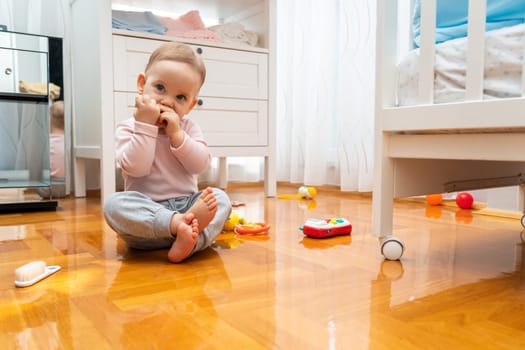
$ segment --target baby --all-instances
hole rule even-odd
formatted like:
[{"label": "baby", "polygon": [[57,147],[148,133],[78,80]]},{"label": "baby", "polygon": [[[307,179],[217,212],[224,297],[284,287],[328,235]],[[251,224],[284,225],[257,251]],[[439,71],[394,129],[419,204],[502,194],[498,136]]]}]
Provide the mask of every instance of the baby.
[{"label": "baby", "polygon": [[231,212],[231,203],[225,192],[219,189],[210,187],[198,192],[197,175],[208,168],[212,157],[199,125],[184,117],[196,106],[198,93],[205,79],[206,71],[202,58],[188,45],[170,42],[161,46],[153,52],[143,73],[138,74],[137,83],[136,111],[132,117],[119,124],[116,131],[116,154],[117,164],[121,168],[125,183],[125,191],[112,194],[104,203],[104,214],[107,222],[130,247],[140,249],[152,249],[169,248],[167,260],[177,263],[210,246],[221,231]]}]

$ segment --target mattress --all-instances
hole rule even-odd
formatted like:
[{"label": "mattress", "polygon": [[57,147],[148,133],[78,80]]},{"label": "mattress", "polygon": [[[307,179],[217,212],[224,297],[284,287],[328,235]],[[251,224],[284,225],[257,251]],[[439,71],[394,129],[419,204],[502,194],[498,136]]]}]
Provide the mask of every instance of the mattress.
[{"label": "mattress", "polygon": [[[525,24],[521,24],[486,32],[485,53],[484,86],[483,91],[484,99],[517,97],[521,96],[521,75],[524,50],[524,42]],[[434,103],[456,102],[464,100],[465,90],[465,70],[467,38],[459,38],[436,45],[435,64]],[[401,106],[416,105],[418,96],[418,64],[419,48],[409,52],[401,61],[398,66],[398,80],[397,103]]]}]

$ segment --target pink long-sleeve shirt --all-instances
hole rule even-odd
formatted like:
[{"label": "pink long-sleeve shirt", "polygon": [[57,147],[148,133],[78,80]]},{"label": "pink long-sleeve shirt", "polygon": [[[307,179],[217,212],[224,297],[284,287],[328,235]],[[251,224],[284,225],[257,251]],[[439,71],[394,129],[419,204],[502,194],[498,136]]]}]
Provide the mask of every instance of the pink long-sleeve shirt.
[{"label": "pink long-sleeve shirt", "polygon": [[118,124],[116,132],[116,158],[125,180],[125,189],[142,193],[157,201],[188,195],[197,192],[197,175],[204,171],[209,167],[211,160],[211,154],[204,139],[200,127],[192,121],[186,118],[181,121],[181,127],[185,133],[183,142],[177,149],[171,146],[169,137],[161,132],[158,126],[136,121],[132,117]]}]

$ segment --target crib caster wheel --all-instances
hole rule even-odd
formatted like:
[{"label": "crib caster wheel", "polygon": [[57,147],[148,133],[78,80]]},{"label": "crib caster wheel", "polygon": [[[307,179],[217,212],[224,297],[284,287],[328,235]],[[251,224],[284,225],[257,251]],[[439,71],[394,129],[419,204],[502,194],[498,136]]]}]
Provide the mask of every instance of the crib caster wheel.
[{"label": "crib caster wheel", "polygon": [[399,238],[390,236],[381,241],[381,254],[388,260],[399,260],[403,254],[404,250],[404,244]]},{"label": "crib caster wheel", "polygon": [[525,216],[524,214],[521,218],[521,223],[523,228],[524,227],[525,229]]}]

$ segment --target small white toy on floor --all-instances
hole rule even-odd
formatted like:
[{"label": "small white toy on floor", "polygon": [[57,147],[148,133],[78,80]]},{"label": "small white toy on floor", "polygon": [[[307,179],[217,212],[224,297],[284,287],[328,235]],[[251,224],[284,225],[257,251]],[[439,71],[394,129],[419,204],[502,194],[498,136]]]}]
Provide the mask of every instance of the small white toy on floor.
[{"label": "small white toy on floor", "polygon": [[54,273],[60,270],[61,267],[56,265],[51,266],[47,266],[44,261],[34,261],[18,267],[15,271],[15,279],[14,283],[16,287],[27,287],[32,285]]}]

